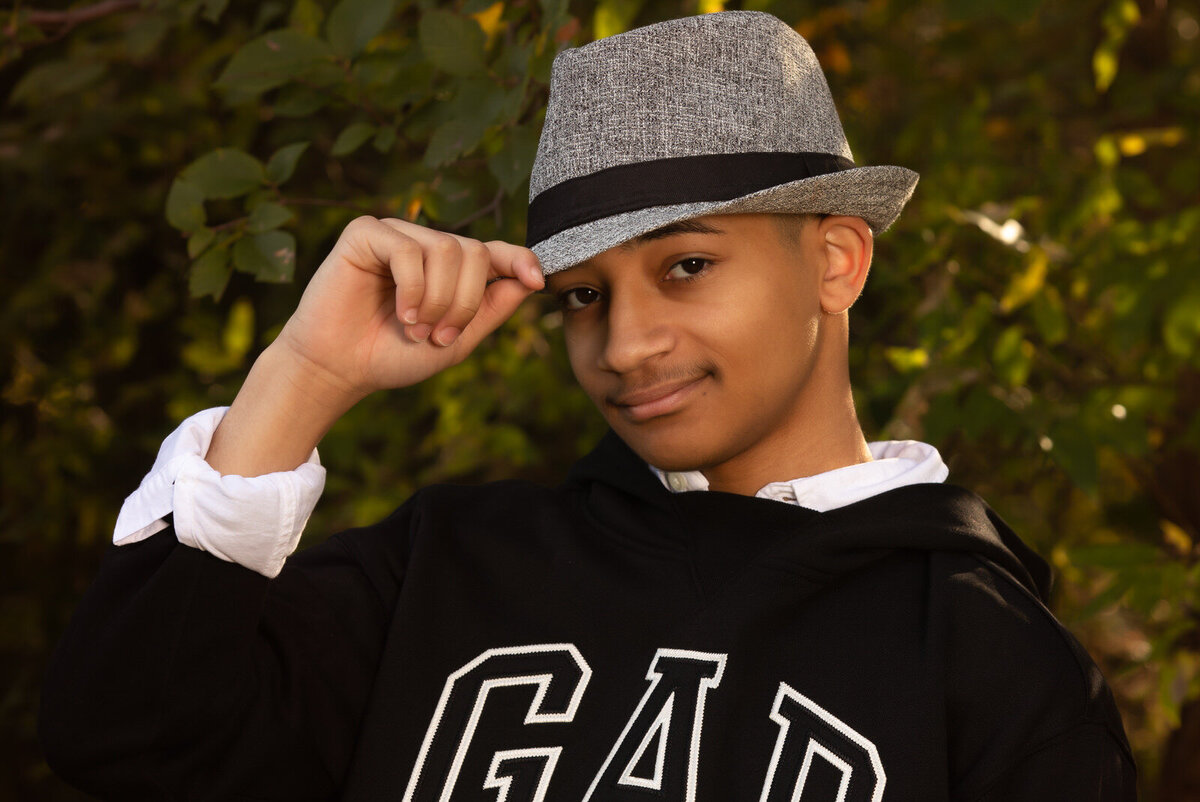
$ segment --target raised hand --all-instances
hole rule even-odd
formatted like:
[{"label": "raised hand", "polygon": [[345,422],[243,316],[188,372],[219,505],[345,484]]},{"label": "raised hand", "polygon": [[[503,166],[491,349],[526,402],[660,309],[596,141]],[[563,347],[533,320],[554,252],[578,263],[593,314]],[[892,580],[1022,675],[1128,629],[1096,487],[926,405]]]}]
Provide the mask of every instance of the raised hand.
[{"label": "raised hand", "polygon": [[538,259],[526,248],[498,241],[484,243],[400,221],[362,217],[350,223],[309,284],[298,307],[275,342],[259,358],[214,437],[206,459],[217,471],[249,476],[293,468],[304,460],[325,432],[352,405],[375,390],[410,386],[464,359],[490,333],[505,321],[528,295],[544,286]]}]

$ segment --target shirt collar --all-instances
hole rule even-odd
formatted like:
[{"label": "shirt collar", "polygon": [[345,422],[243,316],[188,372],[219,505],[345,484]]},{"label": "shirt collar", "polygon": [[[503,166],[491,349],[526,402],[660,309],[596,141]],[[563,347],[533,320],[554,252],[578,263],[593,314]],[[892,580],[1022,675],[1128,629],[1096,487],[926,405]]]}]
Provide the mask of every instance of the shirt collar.
[{"label": "shirt collar", "polygon": [[[873,461],[843,467],[812,476],[770,483],[755,493],[756,497],[780,501],[822,512],[851,504],[896,488],[914,484],[944,482],[950,472],[934,446],[917,441],[874,441],[868,444]],[[652,470],[670,492],[707,491],[710,484],[700,471],[667,472],[651,466]]]}]

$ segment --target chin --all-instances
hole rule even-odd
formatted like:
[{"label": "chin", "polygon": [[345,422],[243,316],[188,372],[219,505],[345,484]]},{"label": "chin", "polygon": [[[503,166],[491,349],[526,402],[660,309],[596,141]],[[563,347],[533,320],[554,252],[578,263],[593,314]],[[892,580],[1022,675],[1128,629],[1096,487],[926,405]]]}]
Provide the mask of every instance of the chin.
[{"label": "chin", "polygon": [[706,466],[716,464],[722,461],[718,455],[720,449],[698,437],[693,427],[679,426],[661,426],[655,431],[655,423],[651,423],[633,427],[626,425],[613,425],[613,429],[636,454],[650,465],[665,471],[682,471],[699,470]]}]

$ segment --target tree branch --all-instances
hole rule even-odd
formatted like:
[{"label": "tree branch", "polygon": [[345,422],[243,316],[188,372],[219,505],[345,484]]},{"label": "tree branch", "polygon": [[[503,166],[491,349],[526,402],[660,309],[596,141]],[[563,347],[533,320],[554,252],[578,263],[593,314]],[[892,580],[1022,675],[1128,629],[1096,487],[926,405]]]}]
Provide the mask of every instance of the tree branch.
[{"label": "tree branch", "polygon": [[360,204],[319,198],[297,198],[280,196],[280,202],[285,205],[323,206],[348,209],[359,213],[380,216],[379,210]]},{"label": "tree branch", "polygon": [[70,29],[79,24],[101,18],[116,13],[136,8],[141,5],[141,0],[105,0],[92,5],[61,11],[33,10],[27,11],[26,20],[37,27],[63,27]]},{"label": "tree branch", "polygon": [[461,220],[449,226],[447,230],[454,231],[464,228],[474,221],[486,216],[491,213],[498,210],[500,204],[504,196],[503,189],[500,189],[489,203]]}]

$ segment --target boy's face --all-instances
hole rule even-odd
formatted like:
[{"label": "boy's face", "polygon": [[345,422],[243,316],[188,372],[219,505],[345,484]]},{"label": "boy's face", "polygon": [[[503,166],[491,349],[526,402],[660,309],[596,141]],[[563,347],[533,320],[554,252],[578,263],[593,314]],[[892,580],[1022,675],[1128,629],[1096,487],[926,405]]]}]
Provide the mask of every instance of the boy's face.
[{"label": "boy's face", "polygon": [[575,267],[549,276],[547,288],[563,309],[566,342],[575,376],[614,430],[648,463],[667,470],[712,469],[784,458],[811,437],[819,374],[814,371],[822,335],[821,281],[814,220],[804,221],[798,236],[787,234],[780,220],[769,215],[709,216],[670,226],[607,251]]}]

